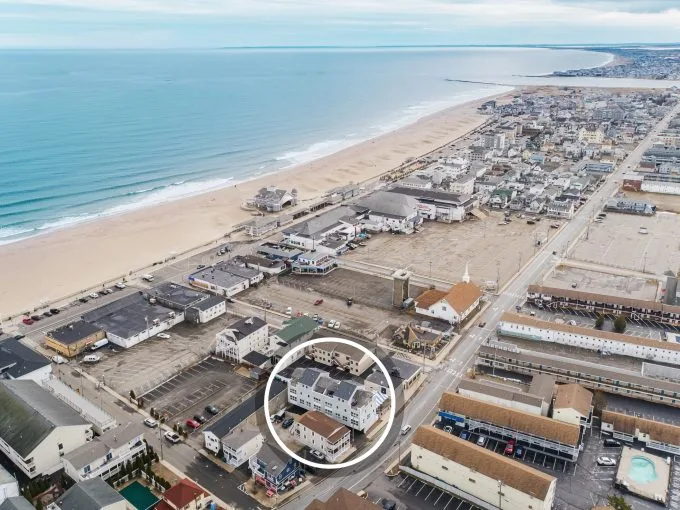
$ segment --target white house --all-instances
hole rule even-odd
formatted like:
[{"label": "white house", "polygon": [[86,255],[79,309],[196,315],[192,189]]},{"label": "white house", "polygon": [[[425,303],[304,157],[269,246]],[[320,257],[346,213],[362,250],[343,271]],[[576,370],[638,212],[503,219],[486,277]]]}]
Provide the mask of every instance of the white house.
[{"label": "white house", "polygon": [[351,448],[351,430],[337,421],[318,411],[307,411],[300,418],[292,432],[294,439],[299,442],[311,448],[319,451],[323,453],[329,462],[334,462]]},{"label": "white house", "polygon": [[54,473],[62,467],[61,457],[92,440],[92,426],[67,405],[56,398],[33,381],[9,380],[1,380],[0,385],[0,422],[0,450],[29,478]]},{"label": "white house", "polygon": [[383,395],[366,391],[363,386],[347,381],[339,381],[331,378],[327,372],[309,368],[296,368],[288,381],[288,401],[305,409],[319,411],[351,428],[365,432],[379,419],[378,407],[390,397]]},{"label": "white house", "polygon": [[231,297],[248,288],[259,283],[263,280],[264,276],[262,272],[252,267],[243,267],[236,264],[232,264],[226,261],[222,261],[212,266],[201,269],[188,277],[189,283],[193,286],[207,290],[220,296]]},{"label": "white house", "polygon": [[506,456],[494,452],[431,426],[420,426],[416,432],[411,446],[411,464],[415,470],[426,475],[424,482],[440,482],[452,488],[453,493],[461,491],[484,503],[475,505],[487,508],[496,507],[517,510],[551,510],[554,499],[556,487],[556,478],[544,473]]},{"label": "white house", "polygon": [[206,323],[213,319],[226,313],[226,301],[221,297],[202,292],[197,291],[191,288],[171,282],[163,282],[148,291],[149,299],[183,314],[186,321],[196,324]]},{"label": "white house", "polygon": [[505,312],[497,326],[498,335],[503,335],[537,341],[549,342],[596,351],[622,355],[630,357],[676,365],[680,363],[680,344],[669,342],[663,342],[641,337],[600,330],[549,322],[518,314]]},{"label": "white house", "polygon": [[456,324],[461,322],[468,318],[476,310],[480,303],[483,294],[480,288],[473,284],[465,281],[456,284],[447,292],[434,289],[426,291],[415,299],[416,313],[445,321],[451,324]]},{"label": "white house", "polygon": [[[219,441],[222,449],[222,453],[224,461],[235,468],[239,467],[246,462],[259,451],[265,442],[264,437],[257,428],[245,424],[233,430],[228,434],[222,437]],[[208,439],[206,431],[206,447],[214,452],[214,438]]]},{"label": "white house", "polygon": [[367,212],[365,208],[354,206],[341,206],[285,228],[282,232],[284,239],[284,244],[306,250],[313,250],[334,256],[347,250],[346,243],[354,239],[361,229],[360,222]]},{"label": "white house", "polygon": [[14,338],[3,341],[0,345],[0,378],[24,380],[32,380],[39,383],[50,377],[52,370],[50,360],[34,351],[21,343],[19,339]]},{"label": "white house", "polygon": [[19,490],[19,486],[17,480],[0,464],[0,504],[8,498],[17,497],[20,495]]},{"label": "white house", "polygon": [[459,177],[455,180],[449,183],[449,191],[456,194],[463,195],[470,195],[474,193],[475,185],[475,175],[471,174],[467,174]]},{"label": "white house", "polygon": [[422,219],[418,214],[418,201],[412,197],[404,194],[384,191],[379,191],[357,202],[359,205],[368,209],[368,215],[366,219],[362,220],[362,224],[371,231],[389,231],[408,234],[413,232],[415,227],[422,223]]},{"label": "white house", "polygon": [[336,268],[337,264],[334,258],[325,253],[315,252],[306,252],[302,254],[291,264],[292,272],[297,274],[318,275],[323,275],[327,274]]},{"label": "white house", "polygon": [[355,375],[361,375],[374,364],[373,358],[361,350],[352,346],[343,343],[331,342],[322,342],[311,345],[311,351],[307,354],[317,362],[328,366],[341,368]]},{"label": "white house", "polygon": [[109,430],[100,436],[72,451],[62,457],[63,466],[66,474],[77,482],[96,477],[106,479],[119,472],[122,465],[145,452],[147,446],[144,437],[144,427],[138,423],[129,422],[126,424]]},{"label": "white house", "polygon": [[227,328],[216,334],[216,355],[241,363],[246,355],[252,351],[256,351],[264,354],[268,352],[270,347],[268,324],[263,320],[255,316],[241,319],[233,323]]},{"label": "white house", "polygon": [[575,206],[573,200],[552,200],[547,203],[546,211],[548,216],[556,218],[569,219],[573,217],[575,210]]}]

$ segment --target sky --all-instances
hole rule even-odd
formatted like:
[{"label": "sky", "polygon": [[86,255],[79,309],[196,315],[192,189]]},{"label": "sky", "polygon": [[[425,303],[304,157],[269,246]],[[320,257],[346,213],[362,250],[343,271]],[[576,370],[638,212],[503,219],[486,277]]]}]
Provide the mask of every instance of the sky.
[{"label": "sky", "polygon": [[663,43],[680,42],[680,0],[405,0],[0,0],[0,48],[213,48],[237,46],[287,46],[466,45]]}]

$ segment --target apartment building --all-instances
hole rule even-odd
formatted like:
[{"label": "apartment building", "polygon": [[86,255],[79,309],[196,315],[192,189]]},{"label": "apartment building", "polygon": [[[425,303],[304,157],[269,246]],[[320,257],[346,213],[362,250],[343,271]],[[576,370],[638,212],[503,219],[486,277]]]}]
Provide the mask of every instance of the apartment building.
[{"label": "apartment building", "polygon": [[122,465],[129,461],[133,461],[138,456],[144,453],[147,447],[144,437],[144,427],[137,423],[130,422],[124,425],[109,430],[100,436],[95,437],[90,441],[63,456],[62,461],[65,473],[76,482],[96,477],[107,479],[120,471]]},{"label": "apartment building", "polygon": [[602,431],[611,433],[614,437],[631,443],[635,441],[643,443],[645,447],[675,455],[680,454],[680,426],[656,421],[637,416],[630,415],[603,409],[601,419]]},{"label": "apartment building", "polygon": [[[236,468],[238,468],[258,452],[265,442],[264,437],[256,427],[244,424],[221,438],[220,440],[223,458],[225,462]],[[206,439],[206,447],[207,445],[207,437]]]},{"label": "apartment building", "polygon": [[335,342],[321,342],[312,345],[311,350],[308,355],[318,362],[327,366],[340,368],[354,375],[361,375],[374,364],[373,358],[360,349],[347,344]]},{"label": "apartment building", "polygon": [[556,478],[502,455],[496,453],[431,426],[420,426],[414,436],[411,449],[411,464],[416,471],[424,474],[435,482],[443,482],[451,493],[461,495],[471,503],[481,502],[480,508],[505,508],[515,510],[550,510],[554,501],[556,486]]},{"label": "apartment building", "polygon": [[[478,400],[516,409],[527,413],[539,416],[547,416],[552,398],[552,388],[543,395],[534,394],[531,390],[524,392],[519,391],[514,387],[483,380],[463,379],[458,386],[458,393],[464,396]],[[555,378],[551,378],[553,386]]]},{"label": "apartment building", "polygon": [[62,467],[61,457],[67,454],[90,441],[93,435],[92,426],[67,405],[56,398],[32,380],[0,380],[0,409],[4,409],[0,416],[0,450],[29,478],[52,474]]},{"label": "apartment building", "polygon": [[389,396],[369,392],[361,385],[346,381],[333,380],[327,372],[309,368],[296,368],[288,382],[288,401],[305,409],[319,411],[351,428],[365,432],[379,419],[378,408]]},{"label": "apartment building", "polygon": [[680,345],[676,343],[664,342],[636,336],[539,320],[533,317],[520,314],[505,312],[497,326],[498,334],[522,339],[554,343],[596,351],[622,355],[652,361],[674,364],[680,364]]},{"label": "apartment building", "polygon": [[589,427],[591,422],[593,408],[592,404],[593,394],[581,385],[572,383],[573,384],[566,384],[558,385],[553,406],[552,417],[556,420],[581,426]]},{"label": "apartment building", "polygon": [[326,459],[330,462],[335,462],[351,448],[351,433],[350,429],[333,419],[318,411],[308,411],[303,414],[295,425],[292,433],[295,440],[311,448],[319,451],[324,454]]},{"label": "apartment building", "polygon": [[258,317],[253,316],[237,320],[231,324],[225,329],[216,334],[216,344],[215,351],[216,355],[240,363],[242,362],[245,356],[254,351],[264,354],[270,350],[270,345],[268,325],[266,322]]}]

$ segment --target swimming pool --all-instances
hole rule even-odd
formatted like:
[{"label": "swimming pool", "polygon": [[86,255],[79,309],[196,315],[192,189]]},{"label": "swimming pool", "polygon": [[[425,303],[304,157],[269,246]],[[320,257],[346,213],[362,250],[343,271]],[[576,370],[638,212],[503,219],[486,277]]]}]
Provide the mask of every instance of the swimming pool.
[{"label": "swimming pool", "polygon": [[628,477],[635,482],[642,485],[650,483],[658,478],[654,463],[650,460],[641,456],[632,456],[630,467],[628,473]]}]

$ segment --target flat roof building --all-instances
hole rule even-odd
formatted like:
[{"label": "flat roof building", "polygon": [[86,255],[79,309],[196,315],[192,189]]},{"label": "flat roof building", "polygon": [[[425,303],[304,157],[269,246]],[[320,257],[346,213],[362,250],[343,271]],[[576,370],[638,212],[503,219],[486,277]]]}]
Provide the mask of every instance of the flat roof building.
[{"label": "flat roof building", "polygon": [[105,332],[101,327],[82,320],[75,321],[59,327],[46,333],[45,338],[45,345],[54,350],[64,357],[70,358],[76,356],[93,344],[101,339],[105,338]]},{"label": "flat roof building", "polygon": [[532,414],[542,416],[547,416],[552,397],[552,393],[546,401],[542,396],[532,394],[529,392],[523,392],[516,389],[514,387],[483,380],[463,379],[458,386],[458,391],[461,395],[479,400],[517,409]]},{"label": "flat roof building", "polygon": [[313,360],[328,366],[340,368],[354,375],[361,375],[374,364],[373,358],[360,349],[347,344],[335,342],[320,342],[311,346],[311,350],[308,354]]},{"label": "flat roof building", "polygon": [[340,487],[328,498],[326,502],[323,502],[318,499],[314,499],[304,510],[383,510],[383,507],[376,504],[354,493],[343,487]]},{"label": "flat roof building", "polygon": [[18,338],[11,338],[0,343],[0,378],[18,379],[25,380],[30,379],[39,383],[50,376],[51,372],[51,365],[50,360],[21,343]]},{"label": "flat roof building", "polygon": [[517,510],[551,510],[554,499],[556,487],[556,478],[509,458],[437,429],[431,426],[420,426],[414,436],[411,449],[411,463],[414,469],[461,491],[475,499],[496,507]]}]

